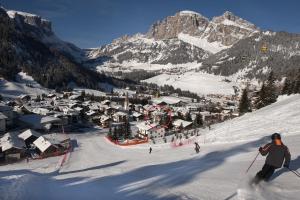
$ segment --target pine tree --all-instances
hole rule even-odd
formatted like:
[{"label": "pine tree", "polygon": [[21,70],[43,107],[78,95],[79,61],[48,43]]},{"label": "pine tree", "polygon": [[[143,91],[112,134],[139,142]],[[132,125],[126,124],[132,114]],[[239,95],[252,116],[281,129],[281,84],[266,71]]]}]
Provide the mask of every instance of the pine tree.
[{"label": "pine tree", "polygon": [[275,80],[274,74],[275,73],[271,72],[268,78],[266,86],[267,90],[266,104],[268,105],[276,102],[277,100],[278,95],[277,95],[276,91]]},{"label": "pine tree", "polygon": [[281,93],[281,94],[285,95],[283,94],[288,94],[288,95],[292,94],[293,90],[292,92],[293,86],[292,82],[288,79],[285,79],[284,85]]},{"label": "pine tree", "polygon": [[300,93],[300,72],[299,70],[298,75],[296,78],[295,83],[294,81],[293,93],[298,94],[296,93]]},{"label": "pine tree", "polygon": [[109,138],[112,138],[113,134],[112,135],[112,130],[111,126],[109,126],[109,130],[108,135]]},{"label": "pine tree", "polygon": [[260,90],[258,98],[256,102],[256,107],[259,109],[266,106],[271,104],[275,102],[276,102],[278,96],[276,92],[275,80],[273,72],[271,72],[266,82],[264,83],[263,84],[261,90]]},{"label": "pine tree", "polygon": [[131,126],[129,120],[128,122],[128,118],[125,123],[125,137],[124,135],[125,139],[126,139],[130,138],[131,134]]},{"label": "pine tree", "polygon": [[196,114],[196,115],[193,123],[195,128],[198,127],[199,127],[203,126],[203,122],[202,115],[199,113]]},{"label": "pine tree", "polygon": [[242,95],[240,101],[239,108],[239,112],[241,115],[247,112],[251,112],[251,103],[248,97],[248,90],[245,88],[242,93]]},{"label": "pine tree", "polygon": [[192,121],[191,115],[188,111],[188,113],[186,113],[185,120],[188,121]]},{"label": "pine tree", "polygon": [[113,139],[116,140],[118,139],[117,130],[116,126],[115,128],[114,126],[113,133]]}]

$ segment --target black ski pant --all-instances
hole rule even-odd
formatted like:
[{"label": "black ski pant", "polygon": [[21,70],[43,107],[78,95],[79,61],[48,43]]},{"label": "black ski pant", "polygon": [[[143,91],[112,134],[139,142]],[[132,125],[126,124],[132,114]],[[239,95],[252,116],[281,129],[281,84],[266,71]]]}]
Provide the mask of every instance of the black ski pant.
[{"label": "black ski pant", "polygon": [[276,168],[276,167],[266,164],[265,164],[262,169],[262,170],[257,173],[256,175],[256,179],[259,181],[264,180],[264,181],[268,181],[273,174]]}]

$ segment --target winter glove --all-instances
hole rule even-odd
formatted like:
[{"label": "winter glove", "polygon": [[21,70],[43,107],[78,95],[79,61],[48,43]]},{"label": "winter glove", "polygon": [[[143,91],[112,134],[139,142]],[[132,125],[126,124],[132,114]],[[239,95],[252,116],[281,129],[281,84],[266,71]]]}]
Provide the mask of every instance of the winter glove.
[{"label": "winter glove", "polygon": [[262,152],[263,148],[261,146],[259,149],[259,152]]}]

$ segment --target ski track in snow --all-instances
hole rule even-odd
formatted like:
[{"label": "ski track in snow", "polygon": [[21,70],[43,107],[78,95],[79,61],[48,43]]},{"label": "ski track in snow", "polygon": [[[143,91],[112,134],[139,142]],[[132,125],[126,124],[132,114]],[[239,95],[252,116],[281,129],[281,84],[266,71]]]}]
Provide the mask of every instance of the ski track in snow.
[{"label": "ski track in snow", "polygon": [[[83,134],[71,134],[72,141],[78,141],[68,158],[61,168],[58,167],[64,156],[26,162],[26,161],[0,167],[0,200],[32,200],[36,199],[51,200],[67,199],[78,200],[85,199],[89,200],[98,199],[108,200],[112,199],[149,200],[157,199],[162,200],[251,200],[277,200],[286,199],[297,200],[300,194],[299,178],[284,169],[277,169],[270,183],[262,183],[252,189],[248,184],[249,180],[260,170],[264,163],[265,158],[260,156],[246,175],[245,172],[256,154],[258,147],[267,142],[266,136],[270,135],[274,129],[287,124],[290,130],[300,130],[299,111],[297,107],[300,101],[300,94],[282,98],[276,103],[263,109],[228,122],[213,126],[211,132],[203,131],[198,140],[201,147],[200,154],[195,154],[193,144],[175,148],[163,144],[151,145],[153,149],[152,155],[148,153],[149,144],[123,148],[116,146],[104,139],[104,134],[92,130]],[[283,141],[290,149],[292,156],[291,168],[296,170],[300,168],[300,133],[291,131],[283,135]],[[273,119],[272,126],[264,121],[264,118]],[[251,130],[256,128],[258,129],[253,136]],[[210,141],[210,136],[215,139]],[[256,121],[251,120],[256,117]]]}]

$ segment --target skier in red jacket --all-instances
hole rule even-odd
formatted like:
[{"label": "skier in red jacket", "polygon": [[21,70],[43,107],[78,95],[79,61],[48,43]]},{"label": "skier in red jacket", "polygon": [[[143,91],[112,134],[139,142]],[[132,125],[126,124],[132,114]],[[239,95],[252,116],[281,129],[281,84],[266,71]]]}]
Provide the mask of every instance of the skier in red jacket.
[{"label": "skier in red jacket", "polygon": [[288,147],[283,144],[281,140],[281,137],[279,133],[275,133],[271,135],[272,141],[272,142],[267,144],[263,147],[259,147],[259,153],[260,151],[261,155],[266,156],[267,155],[266,161],[261,171],[258,172],[255,177],[253,181],[254,185],[260,182],[261,180],[268,181],[273,174],[274,172],[277,168],[281,168],[283,163],[284,162],[283,166],[289,168],[289,165],[291,157]]}]

